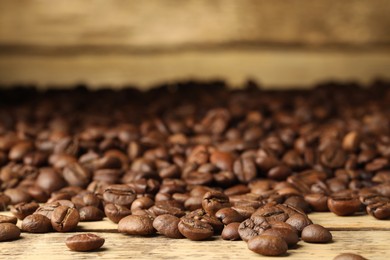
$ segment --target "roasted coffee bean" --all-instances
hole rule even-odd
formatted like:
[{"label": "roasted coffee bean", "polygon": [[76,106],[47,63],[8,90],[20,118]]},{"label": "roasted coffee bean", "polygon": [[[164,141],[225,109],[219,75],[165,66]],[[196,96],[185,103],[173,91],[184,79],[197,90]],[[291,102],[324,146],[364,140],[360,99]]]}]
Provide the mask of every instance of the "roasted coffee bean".
[{"label": "roasted coffee bean", "polygon": [[237,159],[234,163],[233,167],[233,171],[237,177],[239,181],[244,182],[242,183],[247,183],[256,178],[257,174],[257,170],[255,162],[253,158],[249,157],[244,157]]},{"label": "roasted coffee bean", "polygon": [[210,158],[210,162],[217,166],[219,169],[226,170],[232,170],[233,165],[233,161],[234,159],[231,153],[219,151],[218,152],[217,150],[212,152]]},{"label": "roasted coffee bean", "polygon": [[19,238],[21,233],[19,228],[14,224],[10,223],[0,223],[0,242],[14,240]]},{"label": "roasted coffee bean", "polygon": [[289,196],[284,202],[284,204],[292,206],[299,209],[304,212],[307,213],[311,212],[310,211],[310,207],[309,205],[302,196]]},{"label": "roasted coffee bean", "polygon": [[125,217],[131,214],[131,210],[124,206],[113,204],[106,204],[104,208],[105,215],[112,221],[115,223],[119,223],[120,220]]},{"label": "roasted coffee bean", "polygon": [[88,234],[80,234],[69,237],[66,239],[65,243],[68,248],[73,251],[80,251],[80,252],[97,250],[98,249],[102,247],[105,241],[105,239],[101,237],[94,234],[86,233]]},{"label": "roasted coffee bean", "polygon": [[223,208],[219,210],[215,213],[215,215],[216,217],[221,220],[221,222],[225,225],[227,225],[233,222],[241,222],[245,220],[245,217],[244,217],[235,210],[231,208]]},{"label": "roasted coffee bean", "polygon": [[46,233],[52,231],[52,225],[50,219],[49,219],[45,216],[38,214],[32,214],[34,215],[30,215],[23,219],[21,229],[26,232],[33,233]]},{"label": "roasted coffee bean", "polygon": [[284,180],[289,176],[293,173],[292,172],[291,169],[284,165],[279,165],[270,169],[267,174],[267,177],[274,180]]},{"label": "roasted coffee bean", "polygon": [[263,217],[267,220],[273,220],[282,221],[286,221],[289,217],[289,215],[281,208],[274,205],[274,203],[268,203],[256,210],[252,215],[253,216],[259,216]]},{"label": "roasted coffee bean", "polygon": [[312,224],[307,226],[302,230],[301,236],[302,240],[309,243],[327,243],[331,241],[332,241],[332,235],[327,229],[320,225],[316,224]]},{"label": "roasted coffee bean", "polygon": [[79,209],[80,221],[99,221],[103,219],[104,218],[104,214],[103,211],[98,208],[94,206],[86,206]]},{"label": "roasted coffee bean", "polygon": [[153,219],[146,215],[130,215],[121,219],[118,224],[118,230],[120,233],[124,233],[130,235],[139,235],[143,236],[155,234],[155,230],[153,226]]},{"label": "roasted coffee bean", "polygon": [[263,235],[267,235],[280,237],[285,240],[285,241],[289,247],[295,246],[298,243],[299,239],[299,238],[297,234],[293,229],[285,228],[272,227],[272,228],[266,230],[261,234]]},{"label": "roasted coffee bean", "polygon": [[8,196],[4,194],[0,193],[0,211],[4,211],[7,210],[8,206],[11,202],[11,198]]},{"label": "roasted coffee bean", "polygon": [[183,236],[179,230],[178,225],[180,221],[181,220],[177,217],[172,215],[167,214],[163,214],[156,217],[153,222],[153,227],[161,234],[167,237],[176,239],[184,237]]},{"label": "roasted coffee bean", "polygon": [[55,208],[52,214],[51,218],[51,222],[53,227],[56,231],[63,232],[68,232],[74,230],[77,226],[80,220],[80,216],[76,208],[70,208],[66,206],[57,206],[59,207]]},{"label": "roasted coffee bean", "polygon": [[67,183],[72,186],[85,187],[90,183],[91,175],[91,174],[88,170],[78,163],[67,164],[63,169],[63,176]]},{"label": "roasted coffee bean", "polygon": [[61,205],[57,202],[53,202],[51,203],[46,203],[38,208],[33,214],[40,214],[45,216],[50,219],[51,219],[53,212],[56,208],[60,206]]},{"label": "roasted coffee bean", "polygon": [[181,204],[178,202],[174,200],[165,200],[163,201],[157,201],[154,206],[153,206],[149,209],[155,216],[166,214],[174,215],[175,216],[180,217],[185,215],[185,213]]},{"label": "roasted coffee bean", "polygon": [[221,238],[224,240],[229,240],[234,241],[232,240],[237,240],[241,239],[239,233],[238,234],[238,229],[240,225],[240,223],[238,222],[232,222],[225,226],[223,230],[222,229]]},{"label": "roasted coffee bean", "polygon": [[310,206],[314,211],[320,212],[324,212],[329,211],[327,203],[328,197],[326,195],[318,193],[313,193],[311,194],[306,194],[304,197],[305,200]]},{"label": "roasted coffee bean", "polygon": [[26,217],[34,213],[39,207],[39,206],[36,202],[24,203],[26,202],[21,202],[11,207],[11,213],[16,217],[21,220],[22,220]]},{"label": "roasted coffee bean", "polygon": [[312,224],[312,222],[306,215],[302,214],[295,214],[291,216],[284,222],[290,225],[300,232],[307,226]]},{"label": "roasted coffee bean", "polygon": [[351,253],[343,253],[338,255],[332,260],[368,260],[360,255],[355,254]]},{"label": "roasted coffee bean", "polygon": [[379,202],[377,203],[376,203],[368,205],[366,209],[368,214],[372,215],[373,216],[378,219],[389,219],[390,217],[390,202]]},{"label": "roasted coffee bean", "polygon": [[123,206],[131,206],[132,202],[136,199],[136,194],[134,190],[128,186],[126,185],[109,185],[105,190],[103,194],[103,198],[106,202],[115,204]]},{"label": "roasted coffee bean", "polygon": [[280,237],[271,235],[259,235],[261,236],[256,236],[251,238],[248,242],[248,249],[256,253],[261,254],[267,256],[277,256],[285,254],[287,252],[288,246],[284,239]]},{"label": "roasted coffee bean", "polygon": [[178,225],[178,228],[181,234],[187,238],[195,241],[208,239],[212,237],[214,233],[213,227],[209,224],[200,220],[192,218],[187,217],[183,217],[180,221]]},{"label": "roasted coffee bean", "polygon": [[361,210],[362,205],[358,197],[356,197],[349,195],[333,195],[328,198],[328,202],[327,203],[329,210],[339,216],[345,216],[352,215],[357,212]]},{"label": "roasted coffee bean", "polygon": [[49,194],[62,188],[66,186],[66,182],[61,175],[57,171],[52,168],[42,168],[36,180],[36,185],[44,190]]},{"label": "roasted coffee bean", "polygon": [[154,201],[151,198],[147,197],[143,197],[135,199],[131,205],[131,210],[133,211],[137,209],[148,209],[154,205]]},{"label": "roasted coffee bean", "polygon": [[229,197],[222,193],[223,192],[215,191],[211,191],[209,192],[208,192],[203,196],[202,205],[203,208],[209,215],[214,216],[217,211],[223,208],[226,208],[231,206],[230,202],[229,201]]},{"label": "roasted coffee bean", "polygon": [[4,191],[4,193],[10,200],[9,205],[15,205],[19,203],[25,202],[26,203],[30,202],[32,199],[30,195],[28,193],[23,190],[19,188],[11,188],[13,189],[8,189]]},{"label": "roasted coffee bean", "polygon": [[271,226],[268,222],[267,222],[265,218],[260,216],[254,216],[250,218],[249,218],[241,223],[238,230],[240,236],[242,240],[247,241],[252,238],[261,234],[266,230],[272,227]]},{"label": "roasted coffee bean", "polygon": [[18,220],[16,217],[12,216],[0,215],[0,224],[3,223],[11,223],[16,225]]}]

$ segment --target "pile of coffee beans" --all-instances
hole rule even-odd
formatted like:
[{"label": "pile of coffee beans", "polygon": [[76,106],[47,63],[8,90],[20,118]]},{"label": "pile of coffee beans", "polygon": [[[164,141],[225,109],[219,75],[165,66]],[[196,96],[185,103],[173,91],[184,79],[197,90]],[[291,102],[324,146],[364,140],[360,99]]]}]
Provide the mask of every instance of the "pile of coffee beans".
[{"label": "pile of coffee beans", "polygon": [[[390,84],[378,81],[366,89],[353,83],[344,84],[330,83],[319,85],[310,90],[264,91],[251,81],[239,90],[231,90],[221,81],[203,83],[190,81],[160,86],[145,92],[132,88],[91,91],[82,86],[69,90],[55,90],[39,91],[32,87],[19,87],[0,91],[0,210],[10,210],[16,218],[0,216],[0,240],[11,240],[21,236],[15,218],[22,220],[21,231],[37,233],[74,231],[80,221],[98,221],[106,217],[118,225],[118,231],[125,234],[147,236],[158,234],[174,239],[206,240],[217,235],[226,240],[245,240],[252,251],[265,255],[283,255],[301,240],[311,243],[326,243],[332,241],[332,235],[323,227],[312,223],[307,213],[329,211],[341,216],[367,213],[378,219],[390,219]],[[67,246],[72,250],[85,251],[98,249],[105,240],[90,233],[66,239]]]}]

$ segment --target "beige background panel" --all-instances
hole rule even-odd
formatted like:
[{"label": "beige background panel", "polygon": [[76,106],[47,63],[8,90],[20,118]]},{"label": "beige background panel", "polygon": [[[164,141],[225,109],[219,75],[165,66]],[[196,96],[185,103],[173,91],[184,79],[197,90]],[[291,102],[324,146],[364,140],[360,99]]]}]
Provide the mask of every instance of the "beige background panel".
[{"label": "beige background panel", "polygon": [[0,44],[15,45],[71,46],[78,45],[122,45],[134,48],[174,48],[178,46],[195,45],[226,44],[246,42],[256,44],[310,44],[314,45],[331,44],[390,44],[390,0],[351,0],[347,1],[331,0],[242,0],[238,1],[222,0],[189,0],[185,1],[171,0],[150,0],[146,1],[130,0],[113,0],[109,1],[101,0],[1,0],[0,5]]}]

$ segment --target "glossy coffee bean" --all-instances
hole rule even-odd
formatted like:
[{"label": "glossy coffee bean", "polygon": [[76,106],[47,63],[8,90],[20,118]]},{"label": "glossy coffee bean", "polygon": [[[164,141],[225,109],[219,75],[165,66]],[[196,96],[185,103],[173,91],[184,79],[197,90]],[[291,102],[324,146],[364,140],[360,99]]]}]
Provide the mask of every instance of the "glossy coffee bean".
[{"label": "glossy coffee bean", "polygon": [[214,216],[217,211],[223,208],[226,208],[231,206],[230,202],[229,201],[229,197],[222,193],[223,192],[215,191],[209,191],[203,196],[202,205],[203,208],[209,215]]},{"label": "glossy coffee bean", "polygon": [[285,240],[285,241],[289,247],[295,246],[298,243],[299,239],[299,238],[296,232],[292,229],[284,228],[273,227],[271,228],[266,230],[261,234],[263,235],[267,235],[280,237]]},{"label": "glossy coffee bean", "polygon": [[17,224],[18,219],[16,217],[12,216],[0,215],[0,224],[3,223],[8,223]]},{"label": "glossy coffee bean", "polygon": [[110,203],[105,205],[104,210],[105,214],[112,222],[117,223],[123,218],[129,215],[131,215],[131,210],[124,206],[113,204]]},{"label": "glossy coffee bean", "polygon": [[39,206],[36,202],[24,203],[26,202],[21,202],[11,207],[11,213],[16,217],[21,220],[22,220],[26,217],[34,213],[39,207]]},{"label": "glossy coffee bean", "polygon": [[212,237],[214,233],[214,231],[213,227],[209,224],[197,219],[187,217],[183,217],[180,221],[178,225],[179,230],[182,235],[191,240],[197,241],[201,240],[205,240]]},{"label": "glossy coffee bean", "polygon": [[17,239],[20,237],[20,230],[15,224],[9,223],[0,223],[0,242],[7,241],[9,241]]},{"label": "glossy coffee bean", "polygon": [[280,237],[276,236],[266,235],[259,235],[261,236],[256,236],[251,238],[248,242],[248,249],[256,253],[261,254],[267,256],[277,256],[285,254],[287,252],[288,246],[284,239]]},{"label": "glossy coffee bean", "polygon": [[134,190],[128,186],[126,185],[122,185],[116,184],[118,185],[111,185],[106,188],[103,194],[103,198],[107,203],[111,203],[123,206],[131,206],[132,202],[136,199],[136,194]]},{"label": "glossy coffee bean", "polygon": [[320,225],[316,224],[312,224],[307,226],[302,230],[301,236],[302,240],[309,243],[327,243],[331,241],[332,241],[332,235],[327,229]]},{"label": "glossy coffee bean", "polygon": [[73,251],[77,251],[81,252],[90,251],[96,250],[102,247],[105,242],[105,239],[101,237],[94,234],[86,233],[88,234],[80,234],[69,237],[65,240],[65,243],[68,248]]},{"label": "glossy coffee bean", "polygon": [[344,196],[340,195],[342,196],[332,196],[328,198],[328,202],[327,203],[329,210],[339,216],[345,216],[352,215],[357,212],[361,210],[362,205],[360,201],[357,197],[349,196]]},{"label": "glossy coffee bean", "polygon": [[366,207],[367,213],[375,217],[375,218],[383,220],[384,219],[389,219],[390,217],[390,202],[379,202],[377,203],[371,204]]},{"label": "glossy coffee bean", "polygon": [[153,226],[153,219],[146,215],[130,215],[128,216],[123,218],[119,221],[118,226],[118,230],[120,233],[124,233],[130,235],[139,235],[143,236],[155,234],[155,230]]},{"label": "glossy coffee bean", "polygon": [[225,225],[227,225],[233,222],[241,222],[245,220],[245,217],[243,216],[235,210],[231,208],[222,208],[215,213],[215,216]]},{"label": "glossy coffee bean", "polygon": [[37,214],[32,214],[34,215],[30,215],[23,219],[21,229],[26,232],[33,233],[46,233],[52,231],[52,225],[50,219],[43,215]]},{"label": "glossy coffee bean", "polygon": [[86,206],[79,209],[80,221],[99,221],[103,219],[104,217],[104,212],[98,208],[94,206]]},{"label": "glossy coffee bean", "polygon": [[70,208],[66,206],[58,206],[53,212],[51,218],[52,227],[57,231],[60,232],[68,232],[74,230],[77,226],[80,220],[80,216],[76,208]]},{"label": "glossy coffee bean", "polygon": [[271,228],[271,226],[264,217],[258,216],[254,216],[250,218],[249,218],[241,223],[238,230],[240,236],[242,240],[247,241],[253,237],[260,235],[266,230],[270,228]]},{"label": "glossy coffee bean", "polygon": [[164,214],[156,217],[153,222],[153,227],[161,234],[167,237],[176,239],[184,237],[183,236],[179,230],[178,225],[180,221],[181,220],[177,217],[169,214]]},{"label": "glossy coffee bean", "polygon": [[241,238],[239,234],[238,229],[241,223],[239,222],[232,222],[225,226],[223,230],[222,229],[221,238],[224,240],[232,240],[230,241],[236,240],[240,240]]}]

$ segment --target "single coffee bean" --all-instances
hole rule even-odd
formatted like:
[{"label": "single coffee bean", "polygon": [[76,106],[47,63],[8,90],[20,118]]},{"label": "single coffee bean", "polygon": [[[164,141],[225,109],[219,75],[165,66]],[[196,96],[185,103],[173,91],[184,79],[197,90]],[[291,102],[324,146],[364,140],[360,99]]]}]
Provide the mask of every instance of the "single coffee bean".
[{"label": "single coffee bean", "polygon": [[302,196],[289,196],[283,203],[294,207],[297,208],[306,213],[309,213],[310,211],[310,206],[305,200]]},{"label": "single coffee bean", "polygon": [[18,220],[16,217],[12,216],[0,215],[0,224],[3,223],[11,223],[16,225]]},{"label": "single coffee bean", "polygon": [[277,256],[282,255],[286,253],[288,249],[288,245],[287,244],[283,238],[277,236],[265,235],[259,235],[261,236],[256,236],[251,238],[248,242],[248,249],[256,253],[261,254],[267,256]]},{"label": "single coffee bean", "polygon": [[103,211],[98,208],[94,206],[86,206],[79,209],[80,221],[99,221],[103,219],[104,218],[104,214]]},{"label": "single coffee bean", "polygon": [[305,200],[310,206],[314,211],[320,212],[324,212],[329,211],[329,209],[327,205],[328,196],[318,193],[312,193],[310,194],[306,194],[304,197]]},{"label": "single coffee bean", "polygon": [[300,232],[307,226],[312,224],[312,221],[304,214],[295,214],[293,215],[287,219],[285,223],[289,224],[290,225]]},{"label": "single coffee bean", "polygon": [[338,195],[336,196],[330,196],[327,203],[329,210],[339,216],[345,216],[352,215],[357,212],[361,210],[362,204],[359,199],[358,197]]},{"label": "single coffee bean", "polygon": [[205,240],[213,236],[214,232],[213,227],[209,224],[197,219],[187,217],[183,217],[180,221],[178,225],[179,230],[182,235],[191,240],[197,241],[201,240]]},{"label": "single coffee bean", "polygon": [[131,235],[140,235],[142,236],[151,235],[155,233],[155,229],[153,227],[153,219],[146,215],[130,215],[128,216],[123,218],[119,221],[118,226],[118,232],[123,233]]},{"label": "single coffee bean", "polygon": [[222,229],[221,238],[224,240],[229,240],[234,241],[232,240],[237,240],[241,239],[239,233],[238,234],[238,229],[241,223],[239,222],[232,222],[225,226],[223,230]]},{"label": "single coffee bean", "polygon": [[222,208],[215,213],[215,216],[225,225],[227,225],[233,222],[241,222],[245,220],[245,218],[235,210],[231,208]]},{"label": "single coffee bean", "polygon": [[80,220],[80,216],[76,208],[70,208],[66,206],[58,206],[53,212],[51,218],[51,222],[53,227],[56,231],[63,232],[68,232],[74,230],[77,226]]},{"label": "single coffee bean", "polygon": [[256,210],[252,215],[253,216],[259,216],[264,217],[268,222],[269,220],[286,221],[289,217],[289,215],[283,209],[278,207],[273,204],[275,203],[269,203],[265,205]]},{"label": "single coffee bean", "polygon": [[26,217],[32,214],[39,208],[39,204],[35,203],[37,202],[24,203],[26,202],[21,202],[11,207],[11,213],[16,217],[21,220],[22,220]]},{"label": "single coffee bean", "polygon": [[9,206],[10,205],[15,205],[19,203],[26,202],[26,203],[31,201],[32,199],[30,195],[25,191],[20,188],[11,188],[13,189],[8,189],[4,191],[4,194],[10,198]]},{"label": "single coffee bean", "polygon": [[390,217],[390,202],[379,202],[377,203],[368,205],[366,208],[366,209],[368,213],[369,214],[375,217],[375,218],[383,220],[384,219],[389,219]]},{"label": "single coffee bean", "polygon": [[8,207],[8,206],[11,202],[11,198],[8,196],[4,194],[0,193],[0,211],[6,211]]},{"label": "single coffee bean", "polygon": [[355,254],[351,253],[343,253],[338,255],[332,260],[368,260],[360,255]]},{"label": "single coffee bean", "polygon": [[53,202],[49,203],[45,203],[45,204],[40,206],[33,214],[40,214],[45,216],[50,219],[51,219],[52,214],[55,209],[60,206],[62,206],[57,202]]},{"label": "single coffee bean", "polygon": [[209,215],[214,216],[217,211],[223,208],[226,208],[231,206],[230,202],[229,201],[229,197],[222,193],[223,192],[215,191],[209,191],[203,196],[202,205],[203,208]]},{"label": "single coffee bean", "polygon": [[253,217],[249,218],[241,223],[238,230],[240,236],[242,240],[247,241],[253,237],[257,236],[261,234],[266,230],[270,228],[271,228],[271,226],[264,217],[258,216],[251,216]]},{"label": "single coffee bean", "polygon": [[257,174],[257,170],[255,162],[253,158],[249,157],[244,157],[237,159],[234,163],[233,167],[233,171],[239,180],[240,181],[244,183],[247,183],[256,178]]},{"label": "single coffee bean", "polygon": [[302,240],[309,243],[327,243],[331,241],[332,241],[332,235],[327,229],[320,225],[316,224],[312,224],[307,226],[302,230],[301,236]]},{"label": "single coffee bean", "polygon": [[133,189],[126,185],[123,185],[117,184],[115,185],[111,185],[106,188],[103,194],[103,198],[106,202],[115,204],[123,206],[131,206],[132,202],[136,199],[136,193]]},{"label": "single coffee bean", "polygon": [[125,217],[129,215],[131,215],[131,210],[124,206],[113,204],[109,203],[111,204],[106,204],[104,208],[105,215],[112,221],[115,223],[119,223],[120,220]]},{"label": "single coffee bean", "polygon": [[41,168],[38,176],[36,180],[36,185],[44,190],[49,194],[62,188],[66,186],[66,182],[58,171],[53,168]]},{"label": "single coffee bean", "polygon": [[68,248],[73,251],[78,251],[82,252],[87,251],[91,251],[96,250],[102,247],[105,242],[105,239],[101,237],[94,234],[86,233],[88,234],[80,234],[69,237],[66,239],[65,243]]},{"label": "single coffee bean", "polygon": [[283,238],[289,247],[295,246],[298,243],[299,239],[298,235],[297,234],[293,229],[283,228],[272,227],[272,228],[265,230],[262,234],[262,235],[266,235],[275,236]]},{"label": "single coffee bean", "polygon": [[154,205],[154,201],[151,198],[147,197],[141,197],[133,201],[133,203],[131,205],[131,211],[133,211],[137,209],[148,209]]},{"label": "single coffee bean", "polygon": [[52,225],[50,219],[43,215],[37,214],[32,214],[34,215],[30,215],[23,219],[21,229],[26,232],[33,233],[46,233],[52,231]]},{"label": "single coffee bean", "polygon": [[69,185],[74,186],[81,187],[85,187],[90,183],[91,175],[91,174],[88,169],[87,169],[80,164],[78,163],[73,163],[65,166],[63,170],[63,176]]},{"label": "single coffee bean", "polygon": [[153,222],[153,227],[161,234],[167,237],[172,238],[178,239],[183,237],[178,228],[178,223],[179,225],[180,220],[178,217],[168,214],[164,214],[156,217]]},{"label": "single coffee bean", "polygon": [[8,241],[18,239],[20,236],[20,230],[15,224],[9,223],[0,223],[0,242],[4,241]]}]

